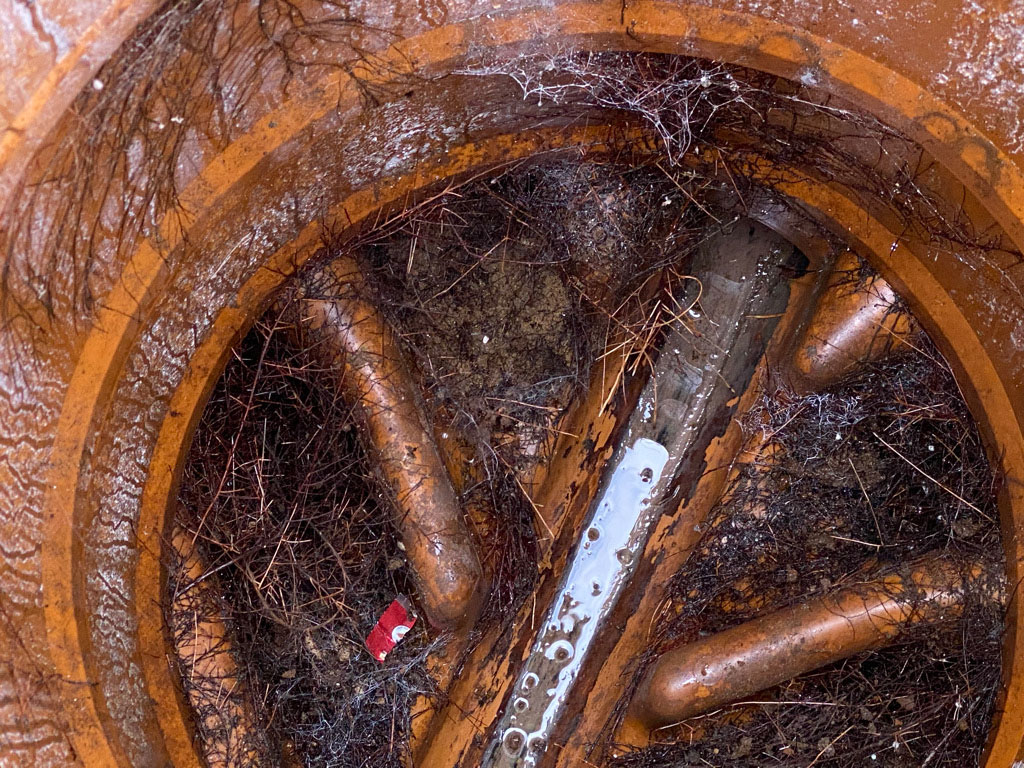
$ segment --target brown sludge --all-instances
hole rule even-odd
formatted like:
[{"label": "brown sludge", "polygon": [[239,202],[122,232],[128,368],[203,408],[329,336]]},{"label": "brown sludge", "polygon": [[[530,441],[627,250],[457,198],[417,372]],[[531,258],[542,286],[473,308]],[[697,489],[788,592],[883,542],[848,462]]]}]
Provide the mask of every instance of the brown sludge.
[{"label": "brown sludge", "polygon": [[478,616],[486,587],[476,547],[442,460],[420,409],[420,395],[408,373],[395,334],[374,307],[362,298],[362,275],[352,260],[343,256],[305,282],[305,294],[298,304],[304,341],[317,358],[334,374],[337,383],[358,407],[370,448],[377,456],[381,472],[393,495],[393,513],[419,593],[420,603],[430,624],[440,629],[469,627]]},{"label": "brown sludge", "polygon": [[911,624],[938,622],[961,613],[968,595],[977,593],[984,598],[1004,601],[1004,587],[999,570],[979,563],[965,563],[949,556],[930,555],[872,580],[829,593],[755,619],[663,654],[647,673],[633,701],[630,713],[650,729],[667,726],[740,700],[785,681],[856,654],[885,646]]}]

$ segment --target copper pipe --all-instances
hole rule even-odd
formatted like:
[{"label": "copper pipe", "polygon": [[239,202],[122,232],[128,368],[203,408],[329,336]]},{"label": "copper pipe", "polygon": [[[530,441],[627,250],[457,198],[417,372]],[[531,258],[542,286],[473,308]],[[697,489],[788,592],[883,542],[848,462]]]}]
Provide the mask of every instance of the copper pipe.
[{"label": "copper pipe", "polygon": [[918,328],[909,314],[899,310],[897,296],[889,284],[878,275],[872,275],[863,282],[852,284],[849,276],[861,267],[854,253],[848,252],[839,258],[832,277],[799,341],[793,361],[793,384],[800,391],[815,391],[834,383],[865,361],[878,360],[909,341]]},{"label": "copper pipe", "polygon": [[224,621],[225,610],[215,574],[210,575],[190,536],[177,526],[172,533],[171,543],[176,565],[172,577],[175,586],[171,604],[171,629],[186,696],[199,722],[203,755],[208,768],[228,768],[234,765],[260,765],[269,752],[247,689],[239,675],[229,633]]},{"label": "copper pipe", "polygon": [[880,648],[895,638],[909,625],[923,622],[934,623],[961,613],[967,592],[977,590],[983,597],[1003,601],[1002,578],[993,568],[976,563],[968,564],[944,555],[927,556],[869,582],[865,582],[783,609],[665,653],[656,661],[643,680],[631,705],[631,715],[650,728],[664,727],[745,698],[790,679],[864,651]]},{"label": "copper pipe", "polygon": [[336,376],[338,384],[357,405],[369,444],[377,456],[382,473],[393,494],[395,520],[415,579],[423,612],[434,627],[449,629],[470,625],[479,613],[485,583],[477,551],[449,477],[421,409],[420,394],[409,375],[396,336],[377,310],[366,299],[361,272],[349,258],[341,258],[304,282],[304,297],[300,303],[302,332],[311,349]]}]

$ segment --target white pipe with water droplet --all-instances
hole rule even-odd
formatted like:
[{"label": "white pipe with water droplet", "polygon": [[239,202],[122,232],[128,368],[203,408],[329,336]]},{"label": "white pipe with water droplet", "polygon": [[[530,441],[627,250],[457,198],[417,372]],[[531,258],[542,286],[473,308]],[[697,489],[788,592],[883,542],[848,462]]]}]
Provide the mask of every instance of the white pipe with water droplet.
[{"label": "white pipe with water droplet", "polygon": [[545,619],[544,628],[524,663],[512,697],[501,718],[495,742],[490,746],[483,765],[534,767],[546,748],[552,731],[603,619],[607,616],[636,565],[654,519],[652,500],[670,455],[665,447],[653,440],[639,438],[624,454],[581,534],[571,564],[559,585],[560,599],[554,600]]}]

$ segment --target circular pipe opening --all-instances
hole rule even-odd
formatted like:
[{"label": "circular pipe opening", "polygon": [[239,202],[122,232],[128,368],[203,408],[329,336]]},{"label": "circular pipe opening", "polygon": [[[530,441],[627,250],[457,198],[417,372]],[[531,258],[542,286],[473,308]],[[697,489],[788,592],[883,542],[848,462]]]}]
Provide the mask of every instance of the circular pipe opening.
[{"label": "circular pipe opening", "polygon": [[[234,340],[260,313],[281,279],[310,254],[325,216],[347,228],[432,182],[566,146],[622,147],[621,134],[644,130],[644,121],[619,104],[584,104],[593,126],[580,124],[563,102],[524,107],[521,90],[501,75],[508,62],[524,63],[523,45],[534,45],[532,28],[512,16],[408,37],[399,56],[366,62],[351,81],[330,68],[311,67],[293,88],[298,96],[262,118],[241,109],[237,123],[251,130],[205,133],[215,102],[188,114],[164,114],[166,102],[155,96],[138,111],[154,130],[184,125],[176,134],[178,152],[137,149],[154,164],[115,166],[119,197],[100,185],[80,196],[82,180],[104,174],[98,163],[67,169],[68,185],[23,196],[17,215],[65,205],[98,222],[106,199],[122,199],[128,189],[155,192],[140,203],[153,213],[135,233],[108,223],[90,233],[117,255],[108,261],[101,247],[87,253],[96,268],[68,270],[68,284],[35,281],[41,261],[17,261],[36,234],[20,228],[10,236],[17,314],[12,326],[48,325],[47,312],[69,318],[59,342],[35,342],[43,365],[64,367],[70,383],[58,423],[44,570],[51,658],[64,679],[97,681],[89,697],[70,685],[56,692],[66,700],[79,756],[140,764],[168,749],[177,762],[193,760],[177,701],[168,694],[164,639],[151,610],[159,591],[158,545],[188,439]],[[907,301],[950,361],[992,452],[1009,478],[1018,476],[1020,437],[1012,381],[1016,300],[1004,276],[1019,228],[1008,201],[1014,180],[984,185],[975,175],[981,162],[953,140],[928,145],[937,163],[879,123],[885,141],[900,147],[881,178],[898,178],[906,168],[939,216],[921,227],[900,210],[892,189],[864,188],[840,174],[830,178],[803,157],[779,158],[756,146],[743,150],[746,162],[728,166],[739,195],[749,178],[860,250]],[[583,50],[642,47],[677,52],[684,37],[669,32],[636,41],[656,19],[663,30],[693,30],[644,6],[629,36],[600,15],[551,11],[562,35]],[[781,38],[724,38],[732,19],[706,20],[694,38],[702,52],[776,74],[795,76],[805,54]],[[820,84],[904,128],[919,115],[905,83],[891,95],[840,66],[841,57],[824,49]],[[767,201],[752,212],[810,252],[815,236]],[[1001,492],[1009,576],[1016,583],[1016,489],[1011,482]],[[1000,721],[989,752],[992,764],[1008,764],[1021,742],[1014,725]],[[982,234],[989,259],[963,253],[975,241],[928,228],[951,221]],[[473,54],[467,61],[446,47],[461,32],[468,40],[513,45]],[[1010,605],[1007,662],[1007,692],[1015,691],[1015,604]],[[396,71],[395,59],[413,60],[412,74],[478,70],[454,78],[409,82],[409,70]],[[49,228],[50,238],[38,250],[43,255],[69,252],[61,248],[70,236]],[[162,68],[164,76],[209,64],[183,55]],[[536,52],[545,64],[557,61],[557,39]],[[177,201],[163,196],[154,180],[174,179]],[[54,169],[67,156],[58,140],[46,159]],[[139,543],[123,544],[116,531],[134,527]],[[118,598],[109,588],[110,579],[124,580],[129,594]],[[951,136],[962,130],[958,116],[943,115]],[[98,145],[97,158],[120,151],[118,142]],[[276,86],[253,86],[249,105]],[[817,131],[843,118],[826,110]],[[94,296],[104,296],[96,323],[92,318]],[[849,144],[853,159],[872,148]],[[568,123],[559,130],[535,131],[535,126]],[[917,123],[919,133],[938,130],[932,123]],[[941,204],[953,203],[953,218],[944,216]],[[347,83],[341,103],[333,85]],[[649,147],[668,134],[643,137]]]}]

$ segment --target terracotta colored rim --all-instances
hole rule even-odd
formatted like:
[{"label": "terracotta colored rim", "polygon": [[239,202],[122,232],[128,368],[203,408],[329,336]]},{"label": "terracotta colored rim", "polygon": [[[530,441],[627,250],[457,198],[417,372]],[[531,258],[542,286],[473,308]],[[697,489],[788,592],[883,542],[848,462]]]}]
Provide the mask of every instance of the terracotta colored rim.
[{"label": "terracotta colored rim", "polygon": [[[932,153],[981,203],[1019,247],[1024,246],[1024,179],[1015,165],[960,116],[919,87],[868,58],[790,27],[705,8],[648,3],[628,7],[631,25],[627,34],[620,20],[620,3],[584,6],[562,5],[546,10],[441,27],[405,41],[390,54],[427,71],[465,55],[471,44],[557,46],[566,41],[577,47],[640,49],[717,58],[792,78],[813,66],[824,89],[834,91],[902,130]],[[88,623],[80,607],[80,546],[71,535],[90,502],[79,493],[81,474],[88,469],[88,438],[106,412],[125,361],[144,324],[155,319],[161,292],[170,279],[165,260],[151,243],[141,243],[100,312],[82,350],[65,399],[53,451],[43,576],[50,650],[57,672],[67,681],[90,679]],[[921,247],[905,241],[840,192],[794,173],[782,190],[862,247],[886,278],[898,288],[953,361],[970,402],[982,422],[993,452],[1013,479],[1024,465],[1024,447],[1010,374],[976,332],[968,308],[961,308],[936,276]],[[236,303],[222,309],[197,348],[161,428],[144,493],[137,531],[143,556],[136,574],[136,611],[149,615],[161,592],[157,552],[165,516],[195,422],[232,344],[256,317],[280,283],[308,255],[317,235],[312,223],[239,289]],[[306,127],[338,107],[340,99],[355,104],[356,88],[341,75],[272,112],[210,163],[182,195],[183,204],[214,212],[238,180]],[[510,134],[463,147],[411,174],[359,192],[331,207],[356,222],[388,202],[433,182],[556,145],[555,137],[534,141]],[[148,688],[157,706],[167,752],[178,766],[197,763],[163,659],[164,640],[154,622],[140,622]],[[99,691],[68,685],[66,705],[79,758],[90,766],[125,764]],[[1012,481],[1003,489],[1004,531],[1012,583],[1018,581],[1024,519],[1024,491]],[[1019,711],[1024,700],[1024,676],[1018,673],[1024,655],[1018,630],[1020,606],[1014,601],[1007,638],[1008,711]],[[1004,717],[993,732],[988,766],[1010,765],[1019,756],[1024,724]],[[166,242],[181,243],[183,233],[169,216],[161,233]],[[595,135],[566,137],[567,143],[588,143]]]}]

